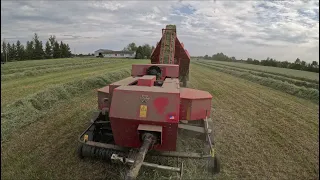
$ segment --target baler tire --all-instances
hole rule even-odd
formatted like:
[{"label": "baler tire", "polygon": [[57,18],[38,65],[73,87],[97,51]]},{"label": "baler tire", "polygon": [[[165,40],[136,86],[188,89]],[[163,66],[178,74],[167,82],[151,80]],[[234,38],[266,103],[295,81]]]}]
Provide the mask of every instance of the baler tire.
[{"label": "baler tire", "polygon": [[211,174],[212,172],[212,175],[218,174],[220,172],[221,164],[220,166],[220,161],[219,156],[218,158],[216,154],[213,158],[208,159],[208,170]]},{"label": "baler tire", "polygon": [[220,173],[221,164],[220,163],[220,158],[216,155],[215,154],[214,161],[214,169],[213,170],[215,174]]},{"label": "baler tire", "polygon": [[83,156],[82,153],[83,144],[81,144],[78,146],[77,153],[79,158],[82,159],[85,157]]}]

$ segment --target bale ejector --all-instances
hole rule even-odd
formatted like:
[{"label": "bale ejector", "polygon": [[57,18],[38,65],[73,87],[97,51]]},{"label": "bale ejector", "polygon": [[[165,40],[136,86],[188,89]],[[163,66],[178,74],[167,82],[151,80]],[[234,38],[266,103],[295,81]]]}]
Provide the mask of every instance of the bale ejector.
[{"label": "bale ejector", "polygon": [[[184,49],[184,45],[178,40],[175,25],[167,25],[165,29],[162,29],[162,36],[151,56],[151,64],[132,64],[131,76],[122,80],[115,82],[98,90],[98,106],[99,112],[95,114],[88,128],[79,136],[80,145],[78,151],[80,157],[95,157],[106,160],[110,162],[118,162],[130,165],[130,169],[126,172],[125,179],[135,179],[138,175],[141,166],[171,171],[180,173],[180,177],[182,177],[183,171],[183,164],[179,167],[174,167],[144,162],[145,156],[159,156],[206,159],[208,163],[208,167],[214,174],[220,172],[220,163],[214,151],[214,146],[212,134],[212,130],[209,125],[212,122],[210,117],[212,96],[207,92],[194,89],[186,88],[187,82],[189,78],[189,71],[190,57],[188,51]],[[204,147],[208,147],[206,152],[200,153],[176,151],[176,146],[179,135],[179,129],[183,129],[183,131],[191,131],[203,134]]]}]

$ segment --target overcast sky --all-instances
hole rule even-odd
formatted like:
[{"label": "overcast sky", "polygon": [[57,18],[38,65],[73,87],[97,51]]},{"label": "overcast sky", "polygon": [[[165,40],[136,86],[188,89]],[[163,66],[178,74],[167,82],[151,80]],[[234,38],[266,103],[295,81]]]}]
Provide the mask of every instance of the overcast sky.
[{"label": "overcast sky", "polygon": [[270,57],[280,60],[294,61],[297,57],[308,62],[315,60],[319,62],[319,1],[312,0],[308,1],[239,1],[222,0],[192,1],[169,1],[165,0],[159,1],[97,1],[28,1],[24,0],[18,1],[1,1],[1,42],[4,38],[12,42],[18,39],[24,43],[32,38],[35,31],[39,35],[41,40],[46,41],[50,35],[56,35],[57,39],[69,44],[73,52],[80,53],[92,53],[98,49],[120,50],[130,42],[134,42],[139,45],[146,43],[154,45],[160,40],[161,30],[167,24],[176,24],[178,37],[184,43],[186,48],[192,56],[202,55],[206,54],[211,55],[222,51],[229,56],[234,56],[238,59],[251,57],[258,59],[263,59]]}]

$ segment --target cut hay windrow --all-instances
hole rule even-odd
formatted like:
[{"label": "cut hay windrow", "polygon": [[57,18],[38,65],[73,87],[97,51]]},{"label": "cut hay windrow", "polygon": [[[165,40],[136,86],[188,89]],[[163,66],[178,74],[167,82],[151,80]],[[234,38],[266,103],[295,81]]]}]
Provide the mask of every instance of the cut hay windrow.
[{"label": "cut hay windrow", "polygon": [[[174,31],[170,30],[165,30],[163,34],[161,43],[162,51],[160,52],[163,56],[163,63],[166,64],[170,64],[170,60],[174,61],[174,56],[173,51],[174,53],[175,43],[176,33]],[[174,25],[168,25],[167,24],[166,29],[176,29],[176,26]]]},{"label": "cut hay windrow", "polygon": [[229,70],[224,68],[215,67],[214,65],[210,66],[206,64],[195,62],[195,64],[208,68],[216,70],[225,73],[238,77],[266,86],[295,96],[298,97],[306,99],[318,104],[319,102],[319,90],[311,88],[300,87],[289,83],[274,79],[266,77],[261,77],[251,74],[247,72],[242,72],[233,70]]},{"label": "cut hay windrow", "polygon": [[120,61],[124,61],[126,59],[107,59],[107,60],[98,58],[100,59],[92,59],[76,60],[78,61],[72,60],[66,62],[64,61],[57,61],[57,63],[53,64],[42,64],[37,66],[33,66],[29,67],[30,66],[24,67],[14,67],[10,68],[10,67],[3,68],[1,69],[1,73],[2,75],[6,75],[16,73],[21,73],[27,71],[43,70],[44,69],[57,68],[61,67],[74,66],[81,65],[94,64],[108,62]]},{"label": "cut hay windrow", "polygon": [[285,76],[275,75],[265,72],[257,71],[259,70],[250,70],[237,67],[233,67],[226,65],[204,62],[204,61],[200,63],[202,63],[211,66],[219,67],[221,68],[233,70],[243,72],[248,72],[254,75],[271,78],[285,82],[286,82],[299,86],[309,88],[319,89],[319,84],[317,83],[312,83],[304,81],[286,77]]},{"label": "cut hay windrow", "polygon": [[34,94],[27,97],[14,102],[8,105],[2,109],[1,118],[1,131],[2,141],[6,141],[9,137],[15,130],[32,123],[38,120],[50,110],[54,105],[58,103],[69,99],[76,96],[80,95],[86,91],[101,87],[111,83],[129,76],[131,72],[129,68],[124,68],[109,72],[103,75],[75,81],[64,84],[57,85],[40,92]]},{"label": "cut hay windrow", "polygon": [[68,70],[78,69],[87,68],[98,66],[100,66],[112,63],[117,63],[126,62],[123,60],[119,60],[117,61],[106,61],[91,63],[82,63],[78,65],[61,65],[55,68],[53,68],[51,67],[39,70],[29,70],[17,73],[2,75],[1,76],[1,81],[3,81],[15,79],[23,77],[35,76],[42,75],[47,73],[58,72]]},{"label": "cut hay windrow", "polygon": [[[249,70],[257,71],[271,74],[281,76],[298,80],[305,81],[310,83],[314,83],[319,84],[319,80],[315,79],[308,78],[299,76],[300,75],[291,75],[283,73],[277,72],[273,72],[268,70],[264,70],[256,68],[248,67],[243,67],[244,64],[245,65],[250,65],[252,64],[248,64],[236,62],[236,64],[239,64],[239,66],[231,64],[231,63],[232,62],[214,61],[210,61],[205,61],[206,62],[213,64],[225,65],[231,67],[244,69]],[[298,73],[306,73],[310,74],[312,72],[296,70],[283,68],[278,68],[279,70],[283,69],[286,70],[290,70],[295,71]],[[266,66],[254,65],[261,68],[262,67],[267,68],[265,69],[272,68],[276,68],[274,67]],[[311,74],[315,74],[316,77],[318,77],[319,73],[313,73]],[[205,62],[203,61],[201,61],[199,62]],[[229,63],[230,63],[230,64],[226,64]],[[242,66],[240,66],[241,64]]]}]

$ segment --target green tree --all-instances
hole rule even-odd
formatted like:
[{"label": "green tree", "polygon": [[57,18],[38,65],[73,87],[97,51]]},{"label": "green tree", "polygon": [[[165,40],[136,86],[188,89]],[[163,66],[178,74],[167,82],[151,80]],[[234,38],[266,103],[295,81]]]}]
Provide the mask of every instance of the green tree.
[{"label": "green tree", "polygon": [[34,43],[34,48],[33,55],[34,59],[42,59],[44,58],[44,54],[42,45],[42,41],[40,41],[38,36],[36,32],[34,35],[33,41]]},{"label": "green tree", "polygon": [[45,55],[46,59],[48,59],[52,58],[52,49],[49,41],[47,41],[45,45]]},{"label": "green tree", "polygon": [[17,58],[18,62],[19,61],[26,59],[24,57],[24,46],[20,43],[19,39],[16,44]]},{"label": "green tree", "polygon": [[145,44],[142,46],[143,58],[145,58],[150,59],[151,55],[151,50],[152,52],[151,46],[149,44]]},{"label": "green tree", "polygon": [[[69,58],[73,55],[72,54],[70,48],[68,44],[65,44],[66,57]],[[94,56],[94,54],[91,55]]]},{"label": "green tree", "polygon": [[142,59],[143,57],[143,50],[141,46],[139,46],[136,51],[135,59]]},{"label": "green tree", "polygon": [[12,54],[11,50],[12,52],[12,48],[10,44],[11,43],[7,43],[7,61],[12,61],[11,54]]},{"label": "green tree", "polygon": [[30,60],[34,59],[34,55],[33,57],[34,51],[34,45],[33,41],[27,41],[26,45],[25,54],[25,59]]},{"label": "green tree", "polygon": [[54,49],[54,45],[56,41],[56,37],[53,35],[52,37],[52,34],[49,38],[49,39],[51,50],[50,58],[51,56],[53,59]]},{"label": "green tree", "polygon": [[61,56],[60,47],[58,42],[56,41],[54,42],[53,51],[53,58],[60,58]]},{"label": "green tree", "polygon": [[6,60],[7,57],[7,51],[8,53],[7,47],[7,45],[4,40],[2,44],[2,49],[1,50],[3,54],[3,59],[1,60],[6,61],[7,59]]},{"label": "green tree", "polygon": [[126,47],[122,50],[127,51],[136,51],[138,47],[136,45],[133,41],[132,43],[128,44],[127,47]]}]

